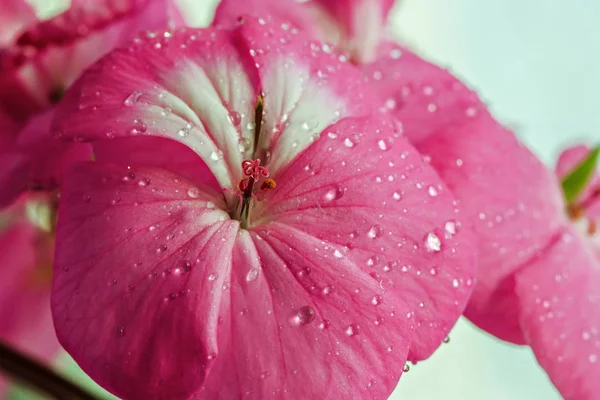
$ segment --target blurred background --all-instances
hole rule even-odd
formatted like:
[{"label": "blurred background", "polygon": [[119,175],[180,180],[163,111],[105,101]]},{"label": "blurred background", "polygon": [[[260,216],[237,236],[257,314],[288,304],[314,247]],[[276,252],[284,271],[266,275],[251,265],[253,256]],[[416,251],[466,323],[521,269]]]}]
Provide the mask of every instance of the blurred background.
[{"label": "blurred background", "polygon": [[[492,1],[468,0],[400,0],[391,19],[391,31],[427,58],[447,67],[478,91],[497,117],[515,130],[521,138],[543,161],[552,166],[560,150],[568,144],[583,142],[598,144],[600,137],[600,113],[598,109],[598,94],[600,90],[600,30],[597,25],[600,17],[600,3],[595,0],[573,0],[566,2],[539,0],[514,0]],[[432,358],[413,367],[402,379],[391,399],[450,400],[505,400],[553,400],[561,398],[535,360],[529,349],[505,344],[478,330],[465,320],[460,320],[450,335],[450,342],[441,346]],[[218,0],[180,0],[191,23],[207,26]],[[67,356],[63,355],[56,365],[70,377],[91,389],[94,385]],[[30,0],[42,15],[51,15],[64,8],[68,2],[63,0]],[[14,389],[11,399],[39,399],[35,394],[22,389]],[[110,395],[95,387],[96,392],[108,399]]]}]

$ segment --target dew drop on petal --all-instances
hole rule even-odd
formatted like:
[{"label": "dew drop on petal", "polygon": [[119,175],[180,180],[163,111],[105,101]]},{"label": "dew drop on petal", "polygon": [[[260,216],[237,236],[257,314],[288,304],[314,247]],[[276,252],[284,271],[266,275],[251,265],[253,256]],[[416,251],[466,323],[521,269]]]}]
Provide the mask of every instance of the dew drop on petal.
[{"label": "dew drop on petal", "polygon": [[309,306],[303,306],[293,313],[290,318],[290,322],[294,325],[305,325],[311,323],[315,318],[315,312],[313,308]]},{"label": "dew drop on petal", "polygon": [[428,192],[431,197],[436,197],[438,195],[438,191],[437,190],[434,186],[430,186],[428,189]]},{"label": "dew drop on petal", "polygon": [[325,319],[323,321],[318,324],[318,328],[322,330],[325,330],[329,328],[331,324],[329,320]]},{"label": "dew drop on petal", "polygon": [[330,202],[342,198],[345,192],[344,188],[340,186],[334,186],[336,187],[332,187],[325,193],[324,198],[326,202]]},{"label": "dew drop on petal", "polygon": [[379,225],[373,225],[369,230],[367,234],[369,238],[373,238],[372,239],[381,237],[383,235],[384,231],[383,227]]},{"label": "dew drop on petal", "polygon": [[326,286],[322,289],[322,294],[324,295],[328,295],[334,292],[335,291],[335,287],[330,285]]},{"label": "dew drop on petal", "polygon": [[231,111],[228,116],[228,121],[234,126],[239,126],[241,122],[242,119],[241,114],[235,111]]},{"label": "dew drop on petal", "polygon": [[381,295],[375,295],[371,300],[371,304],[375,305],[376,306],[380,305],[383,301],[383,299]]},{"label": "dew drop on petal", "polygon": [[200,195],[200,191],[199,189],[195,187],[192,187],[188,189],[187,193],[190,198],[198,198]]},{"label": "dew drop on petal", "polygon": [[407,364],[406,363],[403,369],[403,372],[409,372],[410,370],[410,366]]},{"label": "dew drop on petal", "polygon": [[253,268],[249,270],[246,276],[246,281],[248,282],[252,282],[257,280],[259,273],[260,272],[256,269]]},{"label": "dew drop on petal", "polygon": [[122,326],[121,326],[117,328],[116,335],[119,338],[121,338],[125,336],[126,334],[125,328]]},{"label": "dew drop on petal", "polygon": [[457,230],[456,229],[456,222],[454,221],[447,221],[444,226],[444,228],[447,234],[451,236],[455,234],[456,234]]},{"label": "dew drop on petal", "polygon": [[355,143],[351,140],[348,138],[346,138],[343,143],[346,147],[353,148],[355,145]]},{"label": "dew drop on petal", "polygon": [[125,99],[124,104],[125,106],[132,107],[136,105],[139,98],[141,97],[142,93],[140,90],[136,90],[133,92]]},{"label": "dew drop on petal", "polygon": [[431,232],[427,234],[425,241],[425,247],[428,251],[433,252],[437,252],[441,250],[441,241],[438,236],[434,233]]},{"label": "dew drop on petal", "polygon": [[357,324],[351,324],[346,328],[345,332],[347,336],[352,337],[358,335],[360,332],[360,326]]}]

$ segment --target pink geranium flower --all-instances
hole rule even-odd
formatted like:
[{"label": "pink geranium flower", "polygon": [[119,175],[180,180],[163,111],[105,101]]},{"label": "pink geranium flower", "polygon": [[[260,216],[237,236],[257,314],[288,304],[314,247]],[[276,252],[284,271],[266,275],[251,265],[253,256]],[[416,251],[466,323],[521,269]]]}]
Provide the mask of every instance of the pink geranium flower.
[{"label": "pink geranium flower", "polygon": [[[0,340],[37,359],[47,362],[58,353],[60,347],[57,341],[49,308],[54,241],[52,233],[52,203],[47,196],[32,196],[22,200],[0,215]],[[7,383],[4,379],[0,378],[0,397],[3,396]]]},{"label": "pink geranium flower", "polygon": [[26,190],[53,190],[58,186],[65,167],[74,161],[87,159],[91,156],[88,146],[68,145],[52,140],[49,133],[49,125],[53,112],[53,105],[60,100],[63,92],[81,73],[84,69],[111,49],[131,37],[140,29],[155,29],[166,24],[166,0],[90,1],[74,0],[67,11],[46,21],[37,20],[33,11],[24,0],[7,0],[0,5],[0,21],[6,21],[1,30],[0,39],[0,208],[7,206]]},{"label": "pink geranium flower", "polygon": [[[418,150],[423,153],[458,198],[475,230],[479,252],[479,268],[477,284],[465,315],[477,325],[503,339],[520,344],[530,344],[542,364],[566,398],[586,399],[597,395],[596,378],[597,370],[586,364],[597,356],[586,344],[600,345],[589,338],[599,329],[597,323],[582,327],[583,319],[566,320],[555,318],[554,327],[546,331],[552,338],[532,334],[532,325],[542,332],[538,316],[533,320],[532,309],[521,301],[522,296],[541,301],[541,297],[532,284],[523,285],[520,277],[537,268],[527,266],[539,258],[560,266],[561,257],[569,257],[569,250],[560,239],[564,233],[572,229],[565,219],[565,205],[556,178],[510,132],[495,121],[475,93],[446,71],[421,59],[405,47],[387,40],[371,41],[371,49],[363,49],[363,54],[375,54],[375,58],[354,55],[352,42],[361,42],[361,35],[348,21],[378,21],[389,9],[389,3],[382,1],[339,1],[334,8],[324,0],[318,0],[301,3],[264,0],[239,2],[224,0],[217,10],[215,23],[230,24],[237,18],[239,10],[277,19],[337,44],[363,72],[365,79],[380,97],[380,111],[395,116],[405,135]],[[578,271],[572,285],[564,284],[564,304],[579,304],[585,314],[599,315],[591,309],[591,286],[583,286],[583,277],[592,273],[595,261],[588,259]],[[575,249],[579,261],[590,256]],[[581,246],[583,241],[573,240],[569,246]],[[543,276],[531,272],[531,282]],[[559,360],[571,359],[559,370]],[[316,20],[309,18],[314,14],[325,16]],[[548,279],[555,280],[555,274],[547,273]],[[589,206],[589,214],[597,206]],[[363,33],[362,43],[368,42]]]},{"label": "pink geranium flower", "polygon": [[386,116],[375,116],[377,104],[353,66],[343,63],[324,46],[287,27],[251,18],[233,28],[163,32],[136,39],[129,47],[113,52],[85,73],[66,96],[56,116],[56,136],[94,141],[96,161],[79,165],[64,180],[59,216],[52,308],[59,341],[97,382],[124,398],[216,399],[386,398],[394,388],[410,351],[428,355],[439,345],[460,314],[469,295],[475,267],[473,241],[450,192]]}]

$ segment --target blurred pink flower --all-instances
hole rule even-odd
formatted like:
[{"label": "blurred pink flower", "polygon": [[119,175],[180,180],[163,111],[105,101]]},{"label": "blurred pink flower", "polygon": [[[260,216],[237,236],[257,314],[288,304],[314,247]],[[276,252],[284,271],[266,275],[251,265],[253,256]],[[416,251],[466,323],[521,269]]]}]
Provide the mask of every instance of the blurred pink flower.
[{"label": "blurred pink flower", "polygon": [[187,30],[148,35],[114,52],[89,69],[67,93],[56,114],[55,129],[58,137],[93,141],[96,161],[79,165],[66,176],[60,204],[52,308],[58,336],[64,347],[97,382],[124,398],[215,399],[314,399],[386,398],[395,387],[410,349],[427,355],[437,348],[465,307],[475,270],[473,240],[448,189],[386,116],[376,115],[378,103],[364,86],[360,74],[319,43],[281,25],[248,18],[231,29]]},{"label": "blurred pink flower", "polygon": [[[0,215],[0,340],[12,346],[30,356],[43,362],[49,362],[58,352],[60,348],[55,334],[50,311],[50,294],[52,271],[53,245],[54,240],[51,231],[52,207],[47,196],[37,196],[23,199]],[[0,397],[2,397],[8,382],[0,376]]]},{"label": "blurred pink flower", "polygon": [[129,0],[118,2],[108,0],[96,1],[73,0],[67,11],[46,21],[37,20],[33,11],[24,0],[7,0],[0,5],[0,21],[7,21],[0,34],[0,208],[7,206],[27,190],[54,190],[59,184],[64,168],[74,161],[89,159],[90,151],[87,145],[68,145],[54,140],[50,137],[49,124],[53,114],[53,105],[59,101],[64,91],[81,73],[85,68],[123,41],[131,38],[139,29],[154,29],[165,26],[167,20],[166,12],[168,0]]}]

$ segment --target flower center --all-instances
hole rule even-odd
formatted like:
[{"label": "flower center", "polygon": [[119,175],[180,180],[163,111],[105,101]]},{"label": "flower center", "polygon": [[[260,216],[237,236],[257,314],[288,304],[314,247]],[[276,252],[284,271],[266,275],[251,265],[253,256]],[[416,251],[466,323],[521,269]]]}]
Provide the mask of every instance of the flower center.
[{"label": "flower center", "polygon": [[241,166],[245,177],[239,182],[237,194],[239,201],[233,216],[240,220],[242,224],[242,228],[246,228],[249,224],[250,212],[256,201],[260,201],[264,199],[265,194],[276,187],[276,183],[273,179],[269,178],[270,173],[268,169],[261,165],[261,159],[253,160],[247,159],[242,162]]}]

